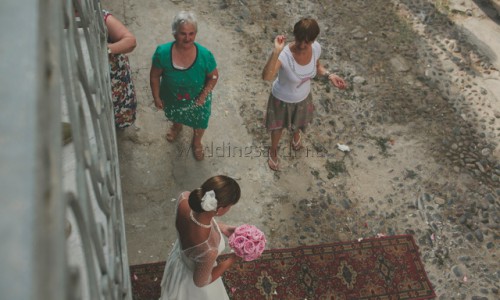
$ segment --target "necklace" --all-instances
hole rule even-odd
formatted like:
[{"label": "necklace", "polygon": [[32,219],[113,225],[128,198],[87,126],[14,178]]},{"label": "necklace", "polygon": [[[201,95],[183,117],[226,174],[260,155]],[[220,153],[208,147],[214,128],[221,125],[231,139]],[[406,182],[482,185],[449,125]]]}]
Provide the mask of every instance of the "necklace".
[{"label": "necklace", "polygon": [[193,222],[199,226],[203,227],[204,228],[211,228],[212,224],[208,224],[208,225],[200,223],[200,222],[196,220],[193,214],[193,212],[191,209],[190,213],[190,217]]}]

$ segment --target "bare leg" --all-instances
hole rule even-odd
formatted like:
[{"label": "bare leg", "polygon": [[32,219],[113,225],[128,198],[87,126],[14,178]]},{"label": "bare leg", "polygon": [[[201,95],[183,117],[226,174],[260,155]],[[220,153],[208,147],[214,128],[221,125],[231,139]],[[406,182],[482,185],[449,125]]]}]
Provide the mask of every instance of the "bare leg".
[{"label": "bare leg", "polygon": [[284,129],[277,129],[271,131],[271,147],[269,151],[269,156],[272,161],[268,161],[269,167],[274,170],[278,170],[278,161],[277,152],[279,143],[283,130]]},{"label": "bare leg", "polygon": [[176,123],[174,122],[172,126],[173,126],[173,128],[177,130],[182,130],[180,129],[184,126],[180,123]]},{"label": "bare leg", "polygon": [[198,147],[202,147],[202,145],[201,141],[205,131],[205,129],[193,129],[193,146]]},{"label": "bare leg", "polygon": [[196,160],[203,160],[204,156],[203,146],[201,141],[205,131],[205,129],[193,129],[193,143],[192,141],[193,152]]},{"label": "bare leg", "polygon": [[176,140],[177,136],[182,129],[183,127],[184,126],[180,123],[176,123],[174,122],[173,124],[167,132],[166,139],[167,137],[167,141],[172,142]]},{"label": "bare leg", "polygon": [[300,128],[299,130],[298,128],[293,134],[291,145],[293,150],[297,151],[301,149],[302,149],[301,132]]}]

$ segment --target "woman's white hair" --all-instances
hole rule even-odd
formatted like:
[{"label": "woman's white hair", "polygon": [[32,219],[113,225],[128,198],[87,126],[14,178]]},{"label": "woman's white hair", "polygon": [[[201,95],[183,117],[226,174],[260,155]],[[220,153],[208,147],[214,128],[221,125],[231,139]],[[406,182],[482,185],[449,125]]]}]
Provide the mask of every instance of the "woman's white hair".
[{"label": "woman's white hair", "polygon": [[187,11],[180,11],[180,12],[176,14],[172,23],[172,34],[176,34],[179,27],[183,24],[189,24],[194,25],[196,33],[197,31],[197,20],[195,14],[191,12]]}]

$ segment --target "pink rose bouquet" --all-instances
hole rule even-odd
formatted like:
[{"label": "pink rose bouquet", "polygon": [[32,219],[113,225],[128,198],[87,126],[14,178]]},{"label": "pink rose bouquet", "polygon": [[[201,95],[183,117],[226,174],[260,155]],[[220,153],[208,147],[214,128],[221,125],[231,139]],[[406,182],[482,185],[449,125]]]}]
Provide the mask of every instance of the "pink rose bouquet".
[{"label": "pink rose bouquet", "polygon": [[264,233],[256,227],[252,225],[244,224],[245,225],[238,226],[228,240],[229,241],[229,245],[233,250],[237,256],[241,257],[244,261],[251,261],[256,259],[260,257],[265,248],[266,240]]}]

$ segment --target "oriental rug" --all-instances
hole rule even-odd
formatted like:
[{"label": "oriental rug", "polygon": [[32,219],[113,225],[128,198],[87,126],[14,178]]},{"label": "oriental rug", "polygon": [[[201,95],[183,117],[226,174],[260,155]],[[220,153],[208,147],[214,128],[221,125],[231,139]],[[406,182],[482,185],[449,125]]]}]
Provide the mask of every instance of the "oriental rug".
[{"label": "oriental rug", "polygon": [[[364,239],[359,241],[341,242],[284,249],[265,250],[260,259],[250,262],[239,262],[223,274],[223,280],[231,300],[284,299],[333,299],[337,300],[370,299],[433,299],[435,295],[421,261],[418,249],[411,235],[402,235],[377,238]],[[155,263],[130,267],[134,300],[158,299],[160,295],[160,284],[165,262]],[[224,260],[226,255],[222,255],[218,260]]]}]

